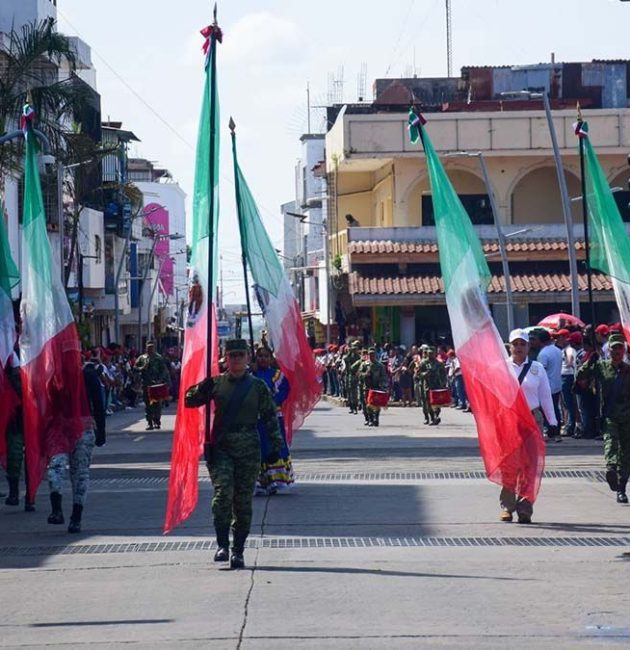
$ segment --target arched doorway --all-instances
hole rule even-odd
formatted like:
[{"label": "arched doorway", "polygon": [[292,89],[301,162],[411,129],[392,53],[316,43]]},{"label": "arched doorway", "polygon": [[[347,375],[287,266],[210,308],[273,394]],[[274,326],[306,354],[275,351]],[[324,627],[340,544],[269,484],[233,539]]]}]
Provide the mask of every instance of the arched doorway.
[{"label": "arched doorway", "polygon": [[[511,194],[512,214],[512,224],[548,224],[563,223],[563,212],[560,191],[555,167],[543,167],[534,169],[526,174],[516,183]],[[580,180],[573,174],[565,170],[568,191],[570,199],[581,195]],[[573,201],[571,206],[573,221],[578,223],[582,220],[580,202]]]}]

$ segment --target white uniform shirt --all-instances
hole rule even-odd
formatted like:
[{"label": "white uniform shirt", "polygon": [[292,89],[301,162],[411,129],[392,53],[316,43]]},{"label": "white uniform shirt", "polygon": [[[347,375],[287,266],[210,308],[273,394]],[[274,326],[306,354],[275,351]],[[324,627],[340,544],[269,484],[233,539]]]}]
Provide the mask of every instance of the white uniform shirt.
[{"label": "white uniform shirt", "polygon": [[561,375],[564,376],[568,375],[570,376],[574,376],[576,371],[576,350],[569,344],[561,350],[562,354],[562,358]]},{"label": "white uniform shirt", "polygon": [[[532,361],[529,369],[521,385],[530,409],[541,408],[547,420],[551,426],[557,426],[557,421],[553,405],[553,402],[548,377],[542,364],[536,361]],[[510,356],[508,363],[516,378],[518,378],[527,360],[522,364],[517,365]]]}]

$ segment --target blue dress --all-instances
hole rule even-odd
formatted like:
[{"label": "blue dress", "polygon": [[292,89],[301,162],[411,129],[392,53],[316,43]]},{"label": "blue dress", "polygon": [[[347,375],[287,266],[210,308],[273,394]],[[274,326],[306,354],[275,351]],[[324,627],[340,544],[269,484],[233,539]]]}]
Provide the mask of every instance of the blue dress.
[{"label": "blue dress", "polygon": [[253,375],[265,381],[271,392],[275,405],[276,403],[280,431],[283,441],[282,449],[278,460],[270,465],[264,461],[270,452],[270,447],[266,430],[262,422],[258,422],[257,427],[260,438],[261,448],[261,469],[257,480],[256,489],[256,494],[272,494],[293,484],[295,479],[289,450],[286,440],[284,421],[281,406],[288,397],[290,388],[286,378],[279,369],[273,368],[255,370]]}]

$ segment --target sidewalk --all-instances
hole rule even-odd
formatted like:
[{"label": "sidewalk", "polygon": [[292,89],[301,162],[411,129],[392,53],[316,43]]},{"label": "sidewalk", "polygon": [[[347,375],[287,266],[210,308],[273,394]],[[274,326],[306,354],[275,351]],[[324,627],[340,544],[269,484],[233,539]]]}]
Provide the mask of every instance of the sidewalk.
[{"label": "sidewalk", "polygon": [[233,572],[211,562],[213,545],[209,509],[212,488],[202,470],[199,505],[191,518],[167,538],[162,533],[174,410],[166,411],[164,431],[145,432],[141,408],[108,417],[109,437],[106,447],[96,450],[83,534],[69,537],[64,527],[49,527],[46,485],[39,491],[36,514],[0,507],[0,579],[3,615],[0,647],[86,647],[90,645],[179,648],[529,648],[627,647],[630,638],[624,577],[630,557],[630,507],[618,505],[602,479],[601,443],[571,440],[549,448],[548,471],[534,515],[534,526],[498,522],[498,487],[485,480],[471,415],[445,409],[440,427],[423,427],[419,409],[387,409],[378,429],[363,427],[362,419],[324,401],[296,435],[293,451],[299,481],[290,493],[255,499],[254,526],[246,553],[247,571]]}]

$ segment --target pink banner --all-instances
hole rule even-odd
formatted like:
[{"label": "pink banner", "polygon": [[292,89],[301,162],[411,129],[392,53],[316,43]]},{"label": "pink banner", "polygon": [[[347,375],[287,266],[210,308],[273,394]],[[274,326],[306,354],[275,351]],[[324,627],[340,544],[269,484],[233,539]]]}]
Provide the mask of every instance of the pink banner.
[{"label": "pink banner", "polygon": [[[155,251],[155,258],[158,260],[157,265],[158,269],[160,261],[162,261],[160,276],[161,283],[167,295],[173,295],[173,284],[174,264],[170,257],[170,240],[166,237],[160,239],[156,244]],[[170,218],[168,210],[156,203],[150,203],[145,206],[144,210],[147,215],[146,220],[148,224],[152,227],[156,235],[170,235]]]}]

